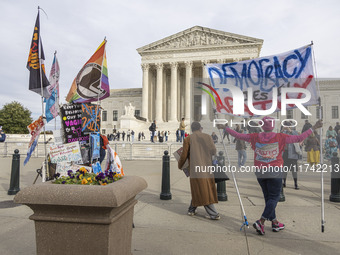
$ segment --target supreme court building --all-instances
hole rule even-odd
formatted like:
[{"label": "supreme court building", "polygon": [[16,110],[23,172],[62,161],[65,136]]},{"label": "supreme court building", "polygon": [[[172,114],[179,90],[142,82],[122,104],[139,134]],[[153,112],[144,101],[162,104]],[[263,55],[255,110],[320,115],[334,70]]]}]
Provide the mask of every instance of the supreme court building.
[{"label": "supreme court building", "polygon": [[197,26],[191,28],[160,40],[137,49],[142,58],[141,63],[143,71],[142,100],[142,116],[151,121],[163,122],[180,121],[183,116],[187,121],[193,117],[198,121],[200,113],[199,108],[191,103],[200,104],[201,96],[196,94],[202,94],[201,90],[195,93],[194,89],[196,81],[203,80],[208,80],[205,64],[210,63],[221,63],[232,62],[250,59],[258,57],[262,46],[263,40]]},{"label": "supreme court building", "polygon": [[[141,57],[141,65],[143,73],[142,88],[111,90],[111,96],[102,101],[102,124],[101,129],[103,133],[112,133],[112,129],[121,129],[148,130],[151,121],[156,120],[160,129],[175,131],[181,118],[185,118],[186,122],[195,121],[211,120],[214,118],[210,103],[207,104],[207,115],[201,115],[201,106],[202,96],[207,94],[196,88],[197,82],[201,81],[209,83],[204,64],[210,63],[226,63],[252,59],[260,56],[263,40],[259,39],[198,26],[196,26],[136,49]],[[323,117],[326,123],[334,126],[335,122],[339,119],[339,103],[340,92],[338,88],[339,80],[327,80],[320,83],[320,89],[322,102],[327,102],[324,111],[325,115],[331,114]],[[313,123],[319,115],[316,111],[317,106],[307,107],[313,116],[305,116],[296,110],[288,110],[287,116],[296,119],[302,127],[306,118]],[[226,118],[223,114],[217,118]]]}]

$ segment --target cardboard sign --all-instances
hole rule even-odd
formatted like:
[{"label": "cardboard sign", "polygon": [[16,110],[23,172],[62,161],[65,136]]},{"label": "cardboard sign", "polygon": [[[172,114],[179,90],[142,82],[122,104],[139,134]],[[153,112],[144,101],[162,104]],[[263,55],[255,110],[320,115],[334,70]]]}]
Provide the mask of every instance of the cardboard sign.
[{"label": "cardboard sign", "polygon": [[71,143],[77,141],[81,143],[87,143],[89,139],[89,136],[82,133],[81,128],[82,130],[82,113],[81,104],[68,104],[70,105],[64,104],[60,109],[61,113],[61,117],[64,130],[65,143]]},{"label": "cardboard sign", "polygon": [[58,163],[56,164],[63,162],[75,162],[81,164],[83,163],[82,160],[80,149],[79,142],[75,142],[71,143],[59,145],[56,145],[50,146],[50,152],[49,152],[51,160],[51,163]]},{"label": "cardboard sign", "polygon": [[[187,177],[189,177],[190,176],[189,163],[188,159],[187,159],[184,164],[182,168],[181,168],[186,176]],[[173,154],[175,158],[178,161],[179,160],[181,155],[183,151],[183,147],[179,148],[177,151],[176,150]]]},{"label": "cardboard sign", "polygon": [[82,106],[82,132],[85,134],[93,132],[99,132],[100,130],[100,124],[101,114],[99,106],[94,104],[87,103],[83,103]]}]

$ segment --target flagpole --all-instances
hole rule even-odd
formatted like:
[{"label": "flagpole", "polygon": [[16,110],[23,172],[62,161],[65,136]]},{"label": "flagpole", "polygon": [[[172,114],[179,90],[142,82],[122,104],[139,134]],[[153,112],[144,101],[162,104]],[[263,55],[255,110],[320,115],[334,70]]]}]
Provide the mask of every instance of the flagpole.
[{"label": "flagpole", "polygon": [[[41,50],[42,44],[41,46],[41,41],[40,30],[39,32],[39,45],[38,50],[39,48],[39,53],[40,77],[41,93],[42,111],[43,121],[45,122],[46,117],[44,115],[44,105],[43,88],[42,73],[41,56]],[[44,153],[45,157],[44,157],[45,165],[46,173],[48,168],[47,161],[47,151],[46,138],[46,134],[45,125],[43,125],[44,137]],[[40,8],[38,5],[38,14],[40,9]],[[42,178],[42,181],[45,182],[45,180],[46,179]],[[39,23],[40,25],[40,20]],[[38,28],[40,29],[40,27]],[[43,174],[42,176],[44,176]],[[40,18],[40,15],[39,16]]]},{"label": "flagpole", "polygon": [[[58,93],[55,93],[55,105],[56,107],[56,102],[59,108],[59,100]],[[56,55],[57,51],[55,50],[54,57],[55,62],[56,60]],[[57,129],[56,126],[56,117],[54,118],[55,120],[55,130]],[[54,68],[54,77],[56,74],[56,68]],[[55,92],[59,92],[56,90],[56,87],[54,88]],[[57,87],[57,84],[56,85]]]},{"label": "flagpole", "polygon": [[[321,172],[321,231],[323,234],[325,227],[325,217],[324,198],[324,175],[322,170]],[[315,55],[313,45],[313,41],[311,41],[311,43],[313,54],[314,65],[316,82],[317,84],[319,95],[318,103],[319,107],[319,116],[321,120],[322,118],[322,111],[321,100],[321,96],[318,78],[317,77],[317,73]],[[320,164],[323,165],[324,158],[323,157],[323,148],[322,144],[323,140],[322,137],[323,133],[323,129],[321,126],[320,131]]]},{"label": "flagpole", "polygon": [[[99,100],[99,94],[97,96],[97,107],[96,111],[95,124],[95,130],[97,130],[97,113],[98,113],[100,108],[99,108],[101,104],[101,100]],[[104,56],[105,54],[106,44],[107,40],[106,39],[106,35],[104,38],[105,43],[104,48]],[[102,70],[101,68],[101,73],[103,72],[103,63],[105,58],[103,55],[103,59],[101,64]],[[101,74],[100,83],[101,83],[102,77],[102,76]],[[98,128],[98,132],[100,133],[100,131]],[[99,104],[98,102],[99,101]]]}]

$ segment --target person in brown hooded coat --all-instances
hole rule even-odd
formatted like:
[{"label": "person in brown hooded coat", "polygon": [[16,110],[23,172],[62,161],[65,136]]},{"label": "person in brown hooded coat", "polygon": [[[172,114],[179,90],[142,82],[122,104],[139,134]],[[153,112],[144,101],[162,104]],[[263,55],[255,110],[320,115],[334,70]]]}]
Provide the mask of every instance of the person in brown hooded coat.
[{"label": "person in brown hooded coat", "polygon": [[193,133],[184,139],[183,147],[183,151],[178,162],[178,168],[181,169],[187,159],[189,160],[190,178],[190,184],[192,200],[188,211],[188,215],[192,216],[196,214],[196,210],[198,206],[203,206],[208,214],[206,217],[215,220],[221,219],[213,204],[218,203],[216,186],[215,185],[214,175],[208,171],[208,167],[212,165],[212,156],[216,154],[216,148],[210,135],[202,133],[202,129],[199,122],[192,122],[191,128]]}]

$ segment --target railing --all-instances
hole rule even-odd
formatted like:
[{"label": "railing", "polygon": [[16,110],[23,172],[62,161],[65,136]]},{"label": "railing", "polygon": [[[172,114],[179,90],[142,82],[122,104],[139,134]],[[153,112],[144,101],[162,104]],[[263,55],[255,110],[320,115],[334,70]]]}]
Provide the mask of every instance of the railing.
[{"label": "railing", "polygon": [[[0,156],[5,157],[9,157],[13,155],[15,149],[18,149],[20,154],[21,155],[25,155],[27,154],[29,142],[25,141],[24,142],[20,141],[8,141],[0,143]],[[44,147],[44,142],[38,142],[34,152],[33,152],[31,157],[43,157],[45,156]]]},{"label": "railing", "polygon": [[[128,142],[110,142],[110,146],[115,150],[121,159],[126,160],[134,160],[138,159],[143,160],[161,160],[165,150],[168,150],[171,160],[175,160],[173,153],[181,147],[183,143],[169,142],[160,143],[158,142],[154,143],[148,142],[136,142],[132,143]],[[6,142],[0,143],[0,156],[4,157],[8,157],[12,156],[15,149],[19,150],[21,155],[26,155],[29,142],[28,141],[20,142],[8,141]],[[226,145],[229,158],[232,163],[236,163],[238,156],[237,152],[235,149],[235,144],[231,143]],[[44,157],[45,154],[44,149],[44,142],[39,142],[36,148],[31,157]],[[248,161],[253,159],[253,152],[248,145],[247,154],[247,161]],[[224,151],[223,145],[219,142],[216,146],[217,151]],[[47,146],[47,150],[49,150],[49,143]]]},{"label": "railing", "polygon": [[[110,142],[110,146],[116,151],[121,160],[161,160],[165,150],[169,152],[170,159],[173,161],[175,160],[173,153],[181,147],[183,143],[169,142],[162,143],[156,142],[157,143],[146,142],[136,142],[132,143],[128,142]],[[19,150],[21,155],[27,156],[26,155],[29,142],[28,141],[20,142],[9,141],[0,143],[0,157],[11,157],[13,154],[15,149]],[[227,152],[231,165],[237,165],[238,159],[238,153],[235,149],[235,143],[226,143]],[[44,149],[44,142],[39,142],[36,148],[31,157],[34,158],[40,157],[43,158],[45,154]],[[253,162],[254,156],[254,152],[248,145],[247,148],[247,164]],[[223,143],[217,143],[216,146],[217,152],[222,151],[224,152]],[[303,157],[302,162],[306,162],[307,153],[303,149]],[[49,150],[49,146],[53,143],[47,145],[47,150]],[[227,156],[226,159],[226,164],[228,164]]]}]

